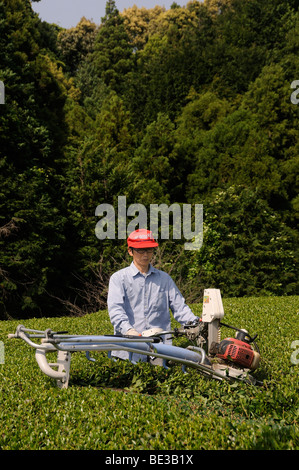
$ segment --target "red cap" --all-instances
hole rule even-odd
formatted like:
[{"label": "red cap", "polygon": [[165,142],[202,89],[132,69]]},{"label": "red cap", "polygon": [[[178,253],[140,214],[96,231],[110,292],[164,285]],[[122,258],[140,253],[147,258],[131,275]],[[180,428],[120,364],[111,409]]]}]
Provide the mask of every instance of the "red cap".
[{"label": "red cap", "polygon": [[127,240],[128,246],[134,248],[151,248],[156,247],[159,245],[158,244],[153,237],[152,232],[148,230],[144,229],[137,229],[136,231],[132,232],[129,236]]}]

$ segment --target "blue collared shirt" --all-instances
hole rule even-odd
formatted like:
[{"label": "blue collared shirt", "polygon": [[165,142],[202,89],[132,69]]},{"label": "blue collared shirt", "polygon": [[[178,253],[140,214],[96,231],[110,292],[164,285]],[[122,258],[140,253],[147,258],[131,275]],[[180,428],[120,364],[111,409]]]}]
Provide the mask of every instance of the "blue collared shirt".
[{"label": "blue collared shirt", "polygon": [[167,330],[171,329],[170,308],[174,317],[180,324],[184,324],[197,318],[192,312],[185,302],[185,300],[171,277],[166,273],[157,269],[150,265],[147,274],[142,274],[132,261],[131,265],[118,271],[111,276],[109,284],[108,299],[108,310],[111,322],[114,328],[114,332],[124,334],[132,327],[140,333],[150,328],[157,327]]},{"label": "blue collared shirt", "polygon": [[[148,272],[145,275],[140,272],[132,261],[131,265],[118,271],[112,275],[109,282],[108,301],[108,310],[111,322],[114,328],[114,333],[126,334],[132,327],[140,333],[154,327],[162,328],[162,330],[170,330],[171,326],[170,314],[169,309],[171,310],[175,319],[182,325],[197,318],[185,302],[184,298],[177,287],[174,282],[168,274],[155,268],[150,264]],[[126,351],[114,351],[112,355],[126,359],[130,356]],[[133,354],[133,360],[136,361],[140,360],[145,361],[147,356],[137,354]],[[163,338],[163,342],[171,343],[171,340]]]}]

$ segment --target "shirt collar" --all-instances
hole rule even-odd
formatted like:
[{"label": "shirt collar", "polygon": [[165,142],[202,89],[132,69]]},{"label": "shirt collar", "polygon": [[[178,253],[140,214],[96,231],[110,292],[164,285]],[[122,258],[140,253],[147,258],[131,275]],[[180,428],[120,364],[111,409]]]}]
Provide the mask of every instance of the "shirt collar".
[{"label": "shirt collar", "polygon": [[[135,265],[133,261],[132,260],[130,267],[130,271],[131,269],[132,276],[135,276],[139,274],[143,275],[138,269]],[[149,269],[146,275],[147,276],[151,274],[156,272],[156,268],[154,268],[150,263],[149,268]]]}]

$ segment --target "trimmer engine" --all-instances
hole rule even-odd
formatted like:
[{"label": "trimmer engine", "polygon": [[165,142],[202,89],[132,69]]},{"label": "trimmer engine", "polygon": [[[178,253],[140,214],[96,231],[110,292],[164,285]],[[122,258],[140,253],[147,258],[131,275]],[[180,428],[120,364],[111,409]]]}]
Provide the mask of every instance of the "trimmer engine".
[{"label": "trimmer engine", "polygon": [[234,363],[239,366],[244,367],[248,369],[254,370],[258,367],[260,359],[260,354],[256,351],[254,351],[252,347],[248,342],[244,341],[234,338],[226,338],[219,343],[213,342],[209,351],[210,355],[215,356],[220,359]]}]

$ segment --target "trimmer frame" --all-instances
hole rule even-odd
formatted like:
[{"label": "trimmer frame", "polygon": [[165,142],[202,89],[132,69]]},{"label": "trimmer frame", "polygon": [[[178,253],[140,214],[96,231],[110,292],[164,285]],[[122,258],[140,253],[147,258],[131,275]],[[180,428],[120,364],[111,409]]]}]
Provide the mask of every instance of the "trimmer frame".
[{"label": "trimmer frame", "polygon": [[[112,351],[120,350],[129,352],[129,360],[134,363],[133,354],[140,354],[152,359],[157,358],[162,359],[162,364],[166,369],[168,361],[181,364],[184,372],[188,366],[196,369],[206,376],[214,379],[231,381],[238,380],[255,384],[256,380],[249,374],[250,370],[233,367],[229,365],[211,362],[205,350],[214,341],[220,340],[220,320],[224,314],[220,292],[218,289],[209,289],[204,291],[203,312],[200,326],[186,325],[180,329],[168,331],[155,331],[152,336],[132,337],[127,337],[111,335],[70,335],[65,332],[55,332],[50,329],[44,331],[29,329],[22,325],[18,326],[14,334],[10,334],[8,338],[18,338],[24,340],[27,344],[35,349],[35,356],[39,367],[44,374],[55,380],[58,387],[64,389],[68,387],[70,375],[71,355],[75,352],[85,352],[88,360],[95,361],[89,354],[93,351],[107,351],[110,358]],[[196,340],[197,346],[191,345],[185,348],[163,343],[161,337],[171,334],[175,336],[179,334],[189,336],[195,331],[200,333],[207,326],[208,328],[208,339],[198,334]],[[57,352],[57,362],[49,363],[46,356],[51,352]],[[39,344],[35,340],[40,340]]]}]

